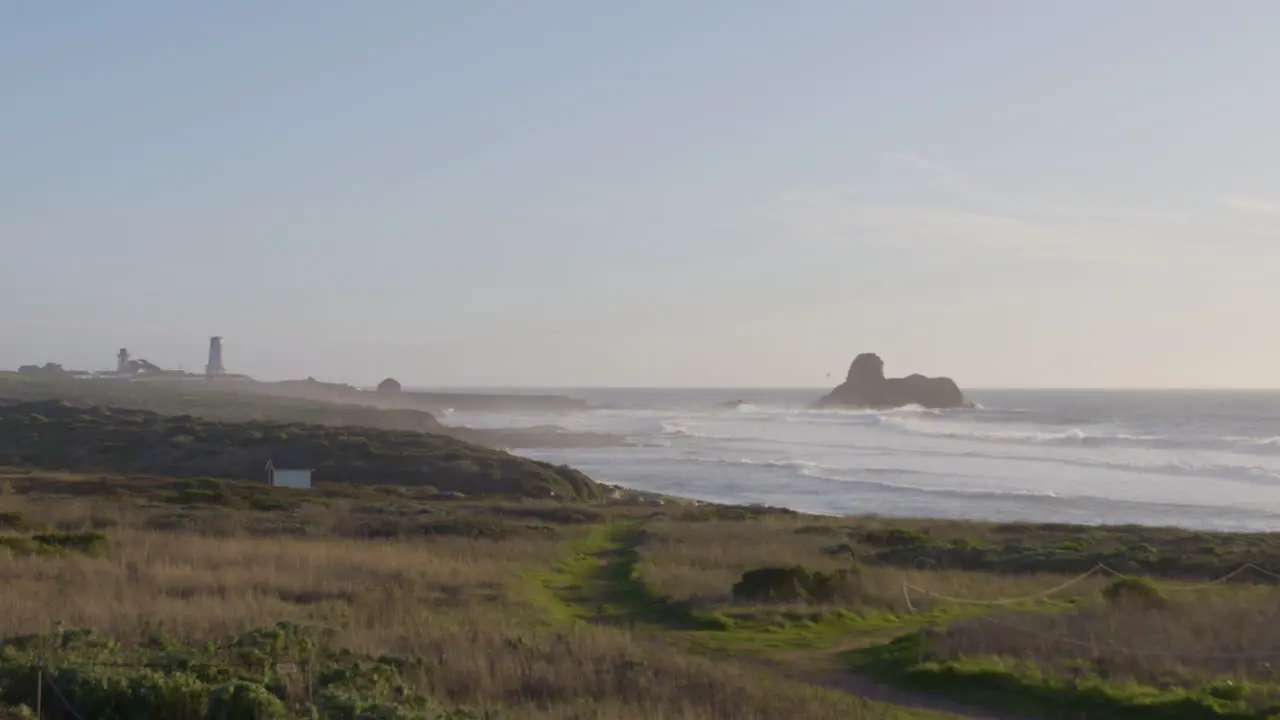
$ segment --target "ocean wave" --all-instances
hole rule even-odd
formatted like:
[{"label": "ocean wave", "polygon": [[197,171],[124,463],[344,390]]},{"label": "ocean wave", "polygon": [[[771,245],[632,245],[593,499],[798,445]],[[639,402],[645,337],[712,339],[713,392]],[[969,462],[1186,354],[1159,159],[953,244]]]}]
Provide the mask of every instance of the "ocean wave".
[{"label": "ocean wave", "polygon": [[847,469],[803,459],[757,460],[746,458],[735,460],[724,458],[690,457],[692,461],[705,464],[728,465],[740,465],[798,470],[803,473],[827,473],[850,472],[863,474],[884,475],[890,474],[903,475],[937,475],[929,471],[904,468],[878,467],[862,467]]},{"label": "ocean wave", "polygon": [[[877,456],[904,458],[921,457],[953,458],[997,462],[1029,462],[1086,470],[1180,477],[1230,480],[1263,487],[1280,487],[1280,467],[1267,467],[1241,462],[1205,461],[1201,462],[1168,458],[1154,458],[1149,461],[1136,458],[1078,457],[1058,455],[1024,455],[1012,456],[973,450],[949,450],[933,448],[875,448],[875,454],[858,456],[867,461]],[[792,470],[805,474],[817,474],[834,478],[860,477],[866,475],[898,475],[943,476],[954,479],[963,478],[981,482],[985,476],[979,474],[894,467],[825,464],[801,458],[765,460],[742,457],[699,455],[693,450],[682,459],[704,465],[775,468]],[[827,451],[838,449],[827,447]]]},{"label": "ocean wave", "polygon": [[1011,498],[1057,500],[1060,496],[1050,491],[1039,491],[1027,489],[1000,489],[976,487],[949,487],[929,486],[840,475],[830,475],[809,471],[801,471],[803,475],[812,479],[847,485],[857,485],[899,491],[965,497]]},{"label": "ocean wave", "polygon": [[1222,440],[1241,446],[1269,446],[1280,447],[1280,436],[1270,437],[1229,436],[1222,438]]},{"label": "ocean wave", "polygon": [[659,423],[661,434],[668,435],[688,435],[691,433],[685,424],[679,422],[667,420]]},{"label": "ocean wave", "polygon": [[[635,423],[575,424],[574,430],[599,430],[624,436],[632,445],[718,449],[713,453],[733,457],[736,447],[750,453],[752,448],[778,447],[807,448],[822,454],[849,452],[865,455],[869,451],[898,455],[931,455],[983,458],[999,461],[1040,461],[1085,467],[1178,475],[1207,475],[1273,482],[1280,481],[1280,474],[1271,467],[1280,455],[1280,435],[1246,434],[1198,437],[1171,427],[1169,434],[1161,434],[1157,428],[1130,427],[1110,422],[1073,426],[1004,422],[1004,411],[962,413],[911,407],[885,412],[849,410],[821,411],[762,406],[745,406],[743,411],[644,413],[634,417]],[[912,437],[952,441],[947,443],[903,442]],[[812,435],[793,423],[816,423]],[[882,434],[886,432],[903,437],[902,441]]]},{"label": "ocean wave", "polygon": [[1174,459],[1159,459],[1149,462],[1142,462],[1132,458],[1087,457],[1060,455],[1017,455],[999,454],[977,450],[954,450],[926,448],[888,450],[887,453],[904,457],[923,456],[942,458],[958,458],[987,461],[998,463],[1010,462],[1035,463],[1063,466],[1080,469],[1193,478],[1233,480],[1268,487],[1280,487],[1280,467],[1272,468],[1242,463],[1216,462],[1198,462]]},{"label": "ocean wave", "polygon": [[[890,410],[812,409],[803,396],[746,391],[627,408],[595,409],[573,415],[571,429],[613,432],[635,442],[631,447],[562,451],[544,456],[578,466],[604,479],[625,480],[675,494],[711,493],[721,501],[760,501],[819,511],[926,514],[985,518],[1036,517],[1188,524],[1197,526],[1266,528],[1275,520],[1259,520],[1250,513],[1280,512],[1280,405],[1227,398],[1176,395],[992,394],[983,409],[932,410],[916,406]],[[744,402],[732,407],[726,403],[735,397]]]},{"label": "ocean wave", "polygon": [[952,422],[931,422],[889,415],[883,415],[878,418],[879,424],[887,428],[917,434],[937,437],[976,440],[1014,441],[1042,443],[1067,442],[1078,444],[1083,442],[1090,437],[1083,429],[1075,427],[1059,430],[1039,430],[1027,428],[1001,427],[983,427],[977,424],[965,425]]},{"label": "ocean wave", "polygon": [[1274,449],[1280,452],[1280,437],[1223,436],[1193,438],[1120,431],[1106,426],[1037,429],[1022,427],[983,427],[980,423],[964,424],[951,421],[934,421],[885,415],[879,418],[880,424],[888,429],[918,435],[952,439],[994,442],[1097,447],[1126,447],[1168,450],[1223,450]]},{"label": "ocean wave", "polygon": [[941,416],[963,410],[948,410],[933,408],[929,408],[916,404],[912,404],[901,407],[886,409],[824,408],[820,409],[812,408],[796,409],[788,412],[787,416],[793,420],[822,420],[839,421],[851,419],[873,418],[903,416]]},{"label": "ocean wave", "polygon": [[[794,470],[797,474],[810,479],[847,484],[857,484],[889,489],[971,496],[1001,496],[1057,498],[1054,492],[1022,489],[966,488],[929,486],[883,480],[869,479],[865,476],[937,476],[936,473],[920,470],[884,467],[842,468],[802,459],[756,460],[745,458],[735,460],[726,458],[693,457],[687,459],[696,463],[723,466],[752,466]],[[948,473],[947,477],[958,477]]]},{"label": "ocean wave", "polygon": [[[700,432],[690,429],[686,421],[670,420],[664,420],[659,423],[660,430],[660,434],[665,437],[674,437],[709,440],[712,439],[719,439],[723,436],[718,436]],[[730,436],[724,436],[724,439],[730,439]]]},{"label": "ocean wave", "polygon": [[889,410],[819,409],[744,404],[732,409],[703,413],[686,413],[680,420],[663,420],[660,424],[661,434],[720,440],[768,440],[768,436],[729,432],[714,434],[691,430],[688,423],[730,417],[766,423],[776,421],[792,424],[847,425],[854,427],[881,427],[892,431],[921,436],[995,443],[1096,447],[1125,447],[1170,450],[1242,450],[1260,454],[1280,454],[1280,436],[1267,435],[1189,436],[1168,435],[1120,427],[1113,424],[1065,425],[1059,421],[1040,427],[1030,424],[1022,414],[1030,411],[968,409],[942,410],[913,405]]}]

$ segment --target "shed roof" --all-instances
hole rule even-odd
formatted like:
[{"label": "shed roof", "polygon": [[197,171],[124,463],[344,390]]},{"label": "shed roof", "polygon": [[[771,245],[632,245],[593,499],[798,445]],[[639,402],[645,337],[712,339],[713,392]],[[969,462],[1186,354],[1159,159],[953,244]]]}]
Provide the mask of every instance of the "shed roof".
[{"label": "shed roof", "polygon": [[266,462],[266,468],[278,470],[314,470],[315,463],[310,460],[304,453],[273,453]]}]

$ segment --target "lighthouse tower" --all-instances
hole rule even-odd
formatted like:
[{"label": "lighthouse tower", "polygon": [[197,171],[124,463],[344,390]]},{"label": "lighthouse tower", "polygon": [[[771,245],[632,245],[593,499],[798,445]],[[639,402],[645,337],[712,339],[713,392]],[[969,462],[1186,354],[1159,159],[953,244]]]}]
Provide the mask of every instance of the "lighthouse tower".
[{"label": "lighthouse tower", "polygon": [[206,376],[212,376],[222,375],[226,372],[223,364],[222,337],[218,336],[210,337],[208,356],[208,361],[206,367]]}]

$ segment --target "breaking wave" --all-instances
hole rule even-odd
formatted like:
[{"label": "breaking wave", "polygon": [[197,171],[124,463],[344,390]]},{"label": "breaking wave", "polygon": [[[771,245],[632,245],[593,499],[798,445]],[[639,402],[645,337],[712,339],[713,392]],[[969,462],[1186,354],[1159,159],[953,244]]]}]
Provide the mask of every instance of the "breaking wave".
[{"label": "breaking wave", "polygon": [[884,414],[878,418],[881,425],[895,431],[933,437],[963,440],[1050,445],[1105,447],[1129,447],[1159,449],[1265,450],[1272,449],[1280,451],[1280,437],[1225,436],[1219,437],[1183,437],[1120,431],[1105,426],[1040,429],[1006,426],[927,421]]},{"label": "breaking wave", "polygon": [[1101,522],[1136,522],[1204,527],[1272,529],[1280,512],[1280,396],[1230,394],[1018,392],[984,394],[982,408],[937,410],[914,406],[891,410],[812,409],[816,394],[742,391],[691,396],[669,391],[627,408],[622,403],[574,415],[570,429],[610,432],[628,437],[630,447],[585,449],[545,454],[548,459],[578,466],[605,481],[677,495],[740,503],[763,502],[819,512]]},{"label": "breaking wave", "polygon": [[945,495],[976,496],[994,497],[999,496],[1042,498],[1057,498],[1055,492],[1039,490],[980,487],[939,487],[885,479],[891,477],[930,476],[934,473],[916,470],[882,467],[866,467],[854,469],[845,469],[801,459],[773,460],[753,460],[749,459],[729,460],[718,458],[690,458],[695,463],[721,466],[751,466],[791,470],[808,479],[846,485],[858,485],[886,489]]}]

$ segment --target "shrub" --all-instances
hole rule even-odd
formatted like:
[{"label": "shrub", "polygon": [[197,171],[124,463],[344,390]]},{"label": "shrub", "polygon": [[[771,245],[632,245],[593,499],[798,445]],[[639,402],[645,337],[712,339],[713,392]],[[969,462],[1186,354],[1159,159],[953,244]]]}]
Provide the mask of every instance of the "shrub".
[{"label": "shrub", "polygon": [[1131,547],[1128,550],[1129,557],[1138,561],[1149,561],[1155,559],[1158,555],[1157,550],[1149,544],[1142,543]]},{"label": "shrub", "polygon": [[39,549],[55,551],[62,550],[77,552],[94,557],[100,556],[105,553],[107,545],[107,539],[104,534],[97,532],[60,532],[35,535],[30,539],[38,545]]},{"label": "shrub", "polygon": [[748,571],[741,576],[741,580],[732,587],[732,594],[735,601],[746,602],[790,602],[799,600],[806,595],[804,587],[809,582],[810,572],[802,566],[762,568]]},{"label": "shrub", "polygon": [[214,490],[190,488],[182,488],[170,501],[176,504],[187,505],[207,504],[212,505],[225,505],[230,501],[230,497],[224,492],[220,490]]},{"label": "shrub", "polygon": [[856,548],[848,543],[840,543],[840,544],[828,546],[821,548],[821,552],[827,555],[839,557],[846,557],[850,559],[857,559],[858,555]]},{"label": "shrub", "polygon": [[489,513],[506,517],[537,520],[558,524],[588,524],[601,523],[607,521],[607,516],[600,511],[584,507],[561,506],[548,508],[526,507],[495,507],[488,510]]},{"label": "shrub", "polygon": [[831,602],[856,596],[860,587],[858,570],[854,569],[843,569],[831,572],[813,571],[799,565],[788,567],[771,567],[746,571],[732,589],[734,601],[745,602],[794,602],[804,600],[819,602]]},{"label": "shrub", "polygon": [[810,525],[803,526],[794,530],[794,534],[801,535],[810,535],[830,537],[836,537],[844,535],[846,531],[836,526],[828,525]]},{"label": "shrub", "polygon": [[698,522],[715,520],[736,521],[743,521],[757,519],[763,515],[757,507],[737,507],[713,505],[705,505],[685,510],[675,515],[677,519],[684,521]]},{"label": "shrub", "polygon": [[810,584],[807,588],[807,592],[812,599],[819,602],[833,602],[841,600],[850,600],[856,598],[860,591],[860,576],[856,568],[850,568],[828,572],[817,571],[812,574]]},{"label": "shrub", "polygon": [[1111,582],[1102,591],[1103,597],[1111,604],[1115,606],[1141,607],[1147,609],[1152,609],[1163,607],[1166,601],[1158,586],[1146,578],[1124,577]]},{"label": "shrub", "polygon": [[883,530],[872,530],[864,532],[859,538],[862,543],[873,547],[884,548],[901,548],[921,546],[929,543],[929,536],[922,532],[900,528],[888,528]]},{"label": "shrub", "polygon": [[253,718],[257,720],[285,719],[291,716],[283,702],[262,686],[244,681],[232,681],[213,688],[208,695],[208,718]]},{"label": "shrub", "polygon": [[255,492],[248,495],[244,498],[246,504],[254,510],[270,512],[292,510],[296,505],[296,503],[291,503],[280,497],[264,492]]},{"label": "shrub", "polygon": [[53,553],[66,551],[82,553],[96,558],[106,552],[107,542],[105,535],[95,532],[58,532],[30,536],[0,535],[0,551],[6,550],[10,552],[25,555],[40,553]]},{"label": "shrub", "polygon": [[515,528],[505,523],[484,518],[465,516],[459,516],[426,523],[419,528],[422,534],[428,536],[455,536],[476,539],[505,540],[515,534]]},{"label": "shrub", "polygon": [[5,512],[0,512],[0,529],[17,530],[23,530],[27,528],[26,520],[22,512],[18,511],[7,511]]},{"label": "shrub", "polygon": [[7,551],[22,555],[34,553],[36,549],[35,545],[29,538],[11,535],[0,535],[0,551]]}]

